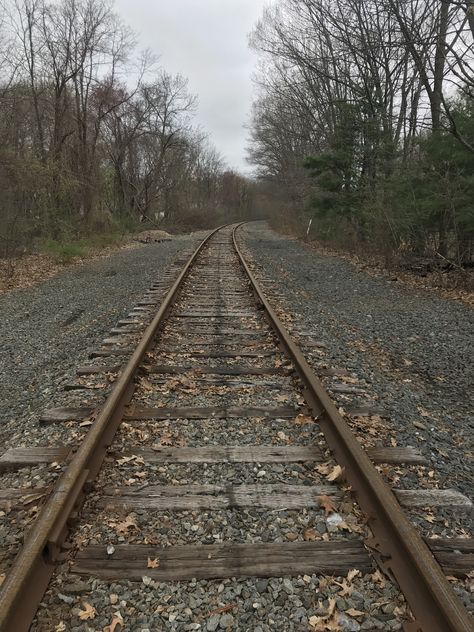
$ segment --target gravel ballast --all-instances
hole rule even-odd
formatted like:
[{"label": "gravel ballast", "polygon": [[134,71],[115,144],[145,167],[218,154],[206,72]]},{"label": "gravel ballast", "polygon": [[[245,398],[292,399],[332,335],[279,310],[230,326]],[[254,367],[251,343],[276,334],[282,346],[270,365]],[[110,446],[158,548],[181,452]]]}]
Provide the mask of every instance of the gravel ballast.
[{"label": "gravel ballast", "polygon": [[[199,367],[219,367],[224,360],[202,356],[192,324],[186,340],[171,336],[180,347],[167,350],[167,337],[162,333],[147,357],[149,363],[192,366],[184,375],[162,378],[152,372],[141,377],[130,407],[153,406],[229,406],[290,407],[296,418],[248,417],[209,418],[141,419],[139,414],[121,425],[98,478],[82,510],[81,521],[73,533],[71,559],[60,565],[40,606],[32,629],[38,632],[71,630],[112,632],[119,621],[124,631],[177,630],[306,631],[337,623],[340,630],[399,630],[407,616],[406,604],[397,587],[374,568],[374,573],[349,572],[346,577],[303,576],[274,578],[233,578],[172,582],[153,580],[147,570],[160,560],[143,559],[142,581],[129,582],[129,575],[106,582],[75,571],[75,554],[89,545],[107,545],[107,555],[112,556],[120,543],[168,546],[187,544],[256,543],[316,540],[363,539],[368,535],[361,511],[345,494],[329,510],[323,500],[308,509],[236,508],[157,509],[138,503],[135,509],[120,504],[114,491],[102,491],[122,485],[138,489],[151,485],[217,484],[224,486],[261,483],[311,485],[337,480],[336,464],[327,453],[318,424],[307,421],[299,381],[292,376],[271,374],[243,387],[202,385]],[[372,406],[384,412],[359,422],[373,444],[413,445],[432,458],[431,427],[440,433],[433,462],[444,456],[448,468],[451,447],[442,442],[441,428],[431,418],[447,421],[425,396],[430,378],[419,372],[413,355],[403,355],[403,366],[397,366],[395,348],[385,346],[382,332],[400,336],[401,329],[389,331],[390,320],[375,330],[362,327],[368,298],[362,295],[365,277],[356,284],[334,258],[325,273],[333,275],[322,301],[302,285],[305,275],[317,285],[323,283],[310,271],[312,253],[258,225],[245,228],[247,248],[277,298],[286,325],[298,336],[312,366],[347,368],[348,373],[328,374],[325,383],[339,407]],[[76,443],[88,428],[73,421],[51,426],[36,425],[37,413],[47,407],[82,404],[95,398],[94,391],[61,392],[64,385],[71,383],[76,365],[83,364],[120,317],[125,315],[157,277],[156,266],[145,280],[140,277],[149,258],[116,262],[117,275],[127,277],[114,286],[112,306],[107,295],[107,281],[100,287],[94,282],[97,272],[69,280],[68,295],[76,298],[80,315],[58,296],[63,283],[34,297],[43,312],[37,323],[44,353],[34,354],[30,373],[24,372],[27,345],[21,347],[22,366],[18,388],[12,389],[13,413],[5,422],[5,441],[15,446],[29,433],[33,442],[50,443],[51,437]],[[286,445],[294,440],[300,445],[318,444],[327,462],[319,464],[237,463],[183,463],[156,465],[121,452],[137,447],[168,446]],[[384,476],[417,486],[421,478],[440,486],[462,487],[458,480],[448,481],[444,471],[429,476],[428,468],[408,467],[409,477],[396,468],[386,468]],[[247,346],[236,342],[229,347],[239,354],[224,364],[259,368],[287,366],[281,351],[257,357],[240,358]],[[359,316],[352,321],[350,311],[339,318],[340,288],[343,294],[357,287],[362,296]],[[33,476],[46,485],[61,465],[53,464],[46,468],[27,468],[4,477],[4,482]],[[186,237],[181,248],[158,257],[163,270],[197,243]],[[233,327],[264,327],[263,314],[230,318]],[[4,528],[13,548],[20,542],[20,521],[13,530],[6,515]],[[26,508],[21,516],[25,528],[34,519],[35,507]],[[181,327],[185,301],[175,308],[175,324]],[[462,583],[455,587],[466,605],[472,605]],[[20,394],[38,374],[25,405]],[[435,371],[436,383],[450,380],[448,371]],[[191,303],[196,299],[192,272],[187,296]],[[418,422],[413,434],[403,428],[410,419]],[[236,290],[246,287],[245,279],[228,284]],[[370,305],[370,315],[379,320],[382,311]],[[432,531],[443,536],[443,524],[434,524]],[[307,256],[308,270],[298,258],[298,252]],[[15,332],[9,339],[10,352],[15,349]],[[59,305],[70,310],[59,318]],[[60,349],[53,338],[60,331]],[[367,288],[384,296],[384,289]],[[410,336],[425,335],[412,328]],[[50,314],[54,323],[45,322],[45,314]],[[454,530],[464,529],[463,523],[455,523]],[[265,381],[277,382],[278,390]]]},{"label": "gravel ballast", "polygon": [[[473,349],[474,313],[470,307],[440,297],[433,291],[414,289],[383,278],[375,278],[346,261],[334,256],[321,255],[297,241],[277,234],[262,223],[253,223],[242,228],[241,237],[260,272],[260,277],[271,280],[281,306],[291,312],[293,333],[310,332],[323,346],[313,364],[323,361],[329,365],[347,369],[359,378],[377,406],[382,408],[387,416],[386,425],[400,446],[416,446],[431,460],[445,487],[453,487],[468,495],[472,493],[474,479],[472,470],[473,408]],[[351,404],[362,403],[355,397],[348,398]]]},{"label": "gravel ballast", "polygon": [[46,407],[61,405],[62,387],[72,380],[76,367],[86,361],[89,353],[96,349],[119,318],[125,316],[134,304],[177,258],[183,257],[197,245],[206,233],[196,233],[133,249],[122,250],[110,256],[69,268],[52,278],[31,288],[13,291],[0,296],[1,345],[0,366],[2,377],[0,388],[0,400],[4,403],[0,412],[0,436],[3,446],[21,445],[22,433],[26,430],[41,440],[41,432],[47,438],[49,429],[42,429],[36,422],[37,415]]}]

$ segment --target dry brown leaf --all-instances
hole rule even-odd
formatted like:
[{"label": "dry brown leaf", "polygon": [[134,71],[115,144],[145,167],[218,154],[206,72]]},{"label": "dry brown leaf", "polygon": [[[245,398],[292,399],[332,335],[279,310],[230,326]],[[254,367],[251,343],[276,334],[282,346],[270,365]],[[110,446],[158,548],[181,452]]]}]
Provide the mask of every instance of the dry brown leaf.
[{"label": "dry brown leaf", "polygon": [[421,416],[424,417],[430,417],[430,413],[425,409],[422,407],[418,407],[418,410]]},{"label": "dry brown leaf", "polygon": [[280,440],[284,441],[289,442],[289,436],[284,433],[283,431],[279,431],[277,434],[277,436]]},{"label": "dry brown leaf", "polygon": [[344,612],[347,612],[345,613],[352,617],[357,617],[365,615],[365,613],[354,608],[350,608]]},{"label": "dry brown leaf", "polygon": [[107,626],[103,628],[103,632],[115,632],[117,626],[123,626],[124,622],[123,618],[120,612],[116,612],[113,617],[111,623]]},{"label": "dry brown leaf", "polygon": [[350,384],[358,384],[359,380],[358,378],[350,376],[343,375],[339,375],[338,377],[340,381]]},{"label": "dry brown leaf", "polygon": [[147,566],[147,568],[158,568],[160,565],[159,559],[157,558],[153,558],[148,557]]},{"label": "dry brown leaf", "polygon": [[338,585],[341,589],[339,593],[339,597],[349,596],[351,595],[353,590],[353,586],[350,584],[346,578],[344,578],[342,582],[338,582],[334,580],[333,581],[334,584]]},{"label": "dry brown leaf", "polygon": [[332,466],[328,463],[323,463],[315,466],[316,471],[321,475],[325,475],[329,474],[332,470]]},{"label": "dry brown leaf", "polygon": [[[309,619],[309,623],[314,632],[339,631],[340,627],[337,620],[337,615],[335,611],[336,605],[336,598],[329,598],[327,613],[323,616],[314,616]],[[322,605],[321,601],[318,601],[320,608]]]},{"label": "dry brown leaf", "polygon": [[340,465],[336,465],[332,470],[326,477],[327,481],[333,482],[338,480],[342,477],[343,473],[343,469]]},{"label": "dry brown leaf", "polygon": [[129,529],[133,528],[138,530],[138,526],[136,522],[136,518],[134,514],[129,514],[124,521],[117,523],[113,524],[113,526],[117,532],[123,534],[127,534]]},{"label": "dry brown leaf", "polygon": [[356,569],[352,569],[348,572],[347,576],[347,580],[350,582],[356,577],[360,575],[360,571]]},{"label": "dry brown leaf", "polygon": [[161,446],[172,446],[173,444],[173,436],[172,434],[168,432],[164,432],[161,436],[160,438],[160,442]]},{"label": "dry brown leaf", "polygon": [[317,532],[312,528],[306,528],[303,534],[303,537],[305,541],[314,541],[319,539],[319,536]]},{"label": "dry brown leaf", "polygon": [[391,437],[390,442],[392,447],[396,447],[397,446],[397,442],[395,438],[393,437]]},{"label": "dry brown leaf", "polygon": [[314,423],[313,417],[306,415],[302,414],[298,414],[296,418],[294,419],[294,423],[301,425],[311,424]]},{"label": "dry brown leaf", "polygon": [[128,456],[124,456],[116,460],[117,464],[121,465],[126,464],[130,462],[137,462],[143,464],[144,462],[143,458],[136,455],[132,455]]},{"label": "dry brown leaf", "polygon": [[95,618],[95,617],[97,613],[96,609],[90,604],[87,602],[83,602],[82,605],[84,609],[79,611],[78,615],[81,620],[87,620]]},{"label": "dry brown leaf", "polygon": [[65,632],[66,630],[66,626],[64,622],[62,621],[60,621],[55,627],[55,632]]},{"label": "dry brown leaf", "polygon": [[331,498],[326,495],[321,495],[317,497],[317,499],[321,507],[325,510],[325,514],[328,515],[336,510],[336,508],[331,499]]},{"label": "dry brown leaf", "polygon": [[289,532],[286,534],[286,538],[290,541],[294,541],[298,539],[298,534],[297,534],[293,532]]},{"label": "dry brown leaf", "polygon": [[273,399],[279,403],[285,403],[288,401],[289,397],[288,395],[278,395]]},{"label": "dry brown leaf", "polygon": [[372,575],[371,574],[371,578],[373,582],[378,584],[382,589],[384,588],[387,582],[386,578],[384,576],[379,569],[376,569]]},{"label": "dry brown leaf", "polygon": [[142,378],[139,385],[142,390],[145,391],[153,391],[155,390],[155,386],[151,383],[146,378]]}]

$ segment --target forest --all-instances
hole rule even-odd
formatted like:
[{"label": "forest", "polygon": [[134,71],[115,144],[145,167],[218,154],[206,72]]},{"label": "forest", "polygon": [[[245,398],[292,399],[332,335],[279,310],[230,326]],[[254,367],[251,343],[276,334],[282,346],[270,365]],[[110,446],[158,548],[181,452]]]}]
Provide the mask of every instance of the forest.
[{"label": "forest", "polygon": [[258,95],[254,104],[250,132],[249,158],[262,181],[274,184],[267,187],[267,207],[279,225],[305,227],[312,218],[311,235],[338,248],[381,253],[388,257],[401,253],[435,257],[457,266],[472,265],[474,254],[474,1],[438,0],[281,0],[270,5],[250,36],[250,44],[259,55],[260,65],[256,78]]},{"label": "forest", "polygon": [[78,238],[128,232],[138,226],[209,227],[235,218],[270,217],[275,226],[303,235],[311,219],[310,237],[338,248],[367,253],[428,256],[461,268],[474,264],[474,0],[276,0],[270,2],[248,38],[259,63],[254,77],[255,95],[248,125],[248,160],[255,177],[245,177],[229,168],[196,121],[197,96],[190,92],[186,78],[168,72],[151,52],[138,50],[138,35],[125,25],[108,0],[0,0],[0,257],[13,257],[39,244],[54,245]]},{"label": "forest", "polygon": [[201,227],[222,223],[223,217],[244,216],[250,203],[252,183],[228,168],[205,134],[194,122],[196,96],[190,93],[185,77],[168,73],[150,51],[137,51],[137,36],[125,25],[107,0],[0,0],[0,257],[12,257],[43,241],[53,249],[55,245],[89,235],[93,237],[131,230],[142,222],[154,227],[164,219],[168,226]]}]

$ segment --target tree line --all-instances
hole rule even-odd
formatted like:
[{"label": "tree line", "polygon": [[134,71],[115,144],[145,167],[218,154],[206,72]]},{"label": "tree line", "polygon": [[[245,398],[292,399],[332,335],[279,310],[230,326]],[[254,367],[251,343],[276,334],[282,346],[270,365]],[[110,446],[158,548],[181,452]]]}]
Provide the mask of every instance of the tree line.
[{"label": "tree line", "polygon": [[223,213],[245,214],[250,206],[251,186],[245,179],[228,169],[204,133],[193,124],[197,98],[189,92],[186,79],[160,68],[150,52],[136,53],[136,35],[122,22],[108,0],[0,0],[0,257],[27,246],[36,238],[46,235],[56,238],[85,231],[106,229],[111,225],[126,227],[140,219],[155,223],[164,216],[168,222],[199,226],[215,223]]},{"label": "tree line", "polygon": [[250,134],[249,158],[264,182],[273,182],[278,192],[272,203],[282,217],[312,218],[318,237],[344,247],[370,248],[389,253],[405,251],[423,254],[436,254],[459,264],[473,263],[474,251],[474,1],[451,0],[279,0],[268,7],[250,37],[251,46],[258,52],[261,64],[256,78],[258,97],[254,103]]}]

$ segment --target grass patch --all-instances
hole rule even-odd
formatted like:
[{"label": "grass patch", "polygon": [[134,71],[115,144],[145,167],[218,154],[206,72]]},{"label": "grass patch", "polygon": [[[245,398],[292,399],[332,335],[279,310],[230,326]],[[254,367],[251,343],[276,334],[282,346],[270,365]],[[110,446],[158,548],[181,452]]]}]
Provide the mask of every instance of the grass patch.
[{"label": "grass patch", "polygon": [[83,241],[60,241],[49,238],[42,243],[40,250],[51,256],[52,258],[61,263],[67,263],[76,257],[82,257],[87,254],[88,250]]},{"label": "grass patch", "polygon": [[40,243],[39,250],[49,255],[56,261],[63,264],[68,263],[75,258],[87,256],[91,251],[99,251],[105,248],[122,244],[126,239],[123,234],[115,233],[95,233],[75,240],[64,237],[60,239],[55,239],[49,238]]}]

